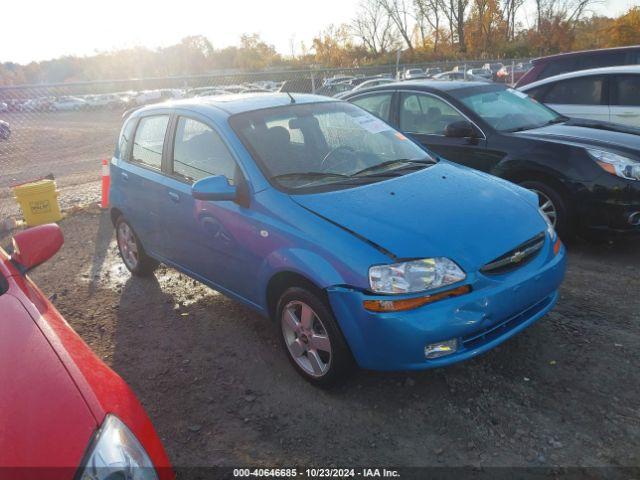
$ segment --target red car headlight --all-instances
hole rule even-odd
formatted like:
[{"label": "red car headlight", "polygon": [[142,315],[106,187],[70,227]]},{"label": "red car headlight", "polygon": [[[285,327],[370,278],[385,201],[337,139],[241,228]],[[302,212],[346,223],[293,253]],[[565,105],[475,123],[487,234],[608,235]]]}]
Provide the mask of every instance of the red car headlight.
[{"label": "red car headlight", "polygon": [[158,480],[157,472],[143,447],[126,425],[114,415],[108,415],[89,448],[85,463],[81,468],[81,473],[77,478],[81,480],[105,480],[115,478],[120,478],[130,480]]}]

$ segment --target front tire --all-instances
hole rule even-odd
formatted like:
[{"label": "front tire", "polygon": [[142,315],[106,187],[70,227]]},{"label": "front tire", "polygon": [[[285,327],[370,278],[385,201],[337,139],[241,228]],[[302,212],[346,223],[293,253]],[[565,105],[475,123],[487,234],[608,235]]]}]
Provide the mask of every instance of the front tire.
[{"label": "front tire", "polygon": [[570,216],[568,203],[558,191],[545,183],[537,181],[525,181],[520,183],[521,186],[530,190],[538,195],[540,209],[545,213],[553,225],[559,236],[565,241],[570,241],[574,235],[574,221]]},{"label": "front tire", "polygon": [[120,255],[127,269],[134,275],[143,277],[152,275],[159,263],[155,260],[147,255],[139,239],[130,224],[126,221],[124,217],[120,216],[116,221],[116,238]]},{"label": "front tire", "polygon": [[292,365],[300,375],[312,384],[325,387],[338,383],[346,378],[353,370],[354,362],[348,346],[328,304],[316,293],[301,287],[293,287],[286,290],[279,299],[276,311],[282,345]]}]

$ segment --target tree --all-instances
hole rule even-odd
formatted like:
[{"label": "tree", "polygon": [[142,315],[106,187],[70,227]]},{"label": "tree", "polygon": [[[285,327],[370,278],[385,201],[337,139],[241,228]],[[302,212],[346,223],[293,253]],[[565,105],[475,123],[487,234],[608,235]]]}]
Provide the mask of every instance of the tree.
[{"label": "tree", "polygon": [[612,25],[608,30],[608,36],[612,45],[629,45],[640,44],[640,7],[633,7],[624,15],[615,20]]},{"label": "tree", "polygon": [[394,23],[390,17],[386,15],[378,0],[362,0],[355,18],[352,22],[350,30],[354,36],[361,40],[364,46],[374,55],[378,55],[386,53],[394,48],[398,43],[398,36]]},{"label": "tree", "polygon": [[498,0],[474,0],[469,18],[467,21],[467,35],[466,40],[468,44],[468,50],[480,58],[492,55],[498,50],[498,42],[504,38],[504,30],[506,26]]},{"label": "tree", "polygon": [[[433,53],[437,55],[441,34],[441,29],[440,22],[441,14],[439,2],[438,0],[414,0],[414,4],[418,14],[418,22],[422,27],[424,20],[428,23],[432,30],[433,42]],[[423,46],[425,43],[425,37],[423,33],[422,38]]]},{"label": "tree", "polygon": [[507,41],[515,39],[516,35],[516,20],[517,14],[520,9],[524,4],[526,0],[504,0],[504,4],[503,8],[504,16],[506,22],[505,37]]},{"label": "tree", "polygon": [[386,14],[393,22],[399,34],[408,48],[412,54],[414,50],[412,38],[411,12],[406,3],[406,0],[377,0],[379,5]]},{"label": "tree", "polygon": [[459,52],[466,53],[467,48],[465,40],[465,25],[467,9],[469,5],[469,0],[439,0],[440,7],[448,21],[452,39],[452,43],[457,40]]}]

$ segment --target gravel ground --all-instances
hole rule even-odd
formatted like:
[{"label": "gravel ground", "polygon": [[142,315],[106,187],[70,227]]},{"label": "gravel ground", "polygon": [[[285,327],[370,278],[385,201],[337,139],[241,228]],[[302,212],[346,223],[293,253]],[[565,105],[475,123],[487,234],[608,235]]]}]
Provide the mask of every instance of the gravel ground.
[{"label": "gravel ground", "polygon": [[85,204],[98,200],[100,193],[100,171],[102,159],[111,157],[122,121],[122,112],[109,110],[96,111],[64,112],[37,112],[2,114],[1,119],[8,121],[11,125],[12,133],[8,141],[0,141],[0,222],[4,217],[19,215],[19,208],[13,200],[10,185],[23,182],[53,174],[60,192],[60,203],[64,209],[76,204]]},{"label": "gravel ground", "polygon": [[161,267],[151,279],[132,278],[120,263],[108,214],[95,209],[76,211],[60,222],[67,240],[61,252],[31,275],[90,346],[130,384],[148,410],[175,466],[238,465],[290,465],[504,466],[640,466],[640,389],[637,372],[640,365],[640,300],[638,296],[640,255],[635,240],[604,246],[577,244],[570,247],[568,272],[557,308],[525,332],[484,356],[448,368],[408,374],[358,371],[348,384],[330,391],[318,390],[297,377],[279,346],[275,327],[251,311],[169,268]]}]

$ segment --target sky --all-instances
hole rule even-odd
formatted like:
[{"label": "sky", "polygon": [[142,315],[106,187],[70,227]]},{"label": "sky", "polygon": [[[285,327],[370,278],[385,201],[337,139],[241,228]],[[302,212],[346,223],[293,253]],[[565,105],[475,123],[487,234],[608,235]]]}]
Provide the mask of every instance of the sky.
[{"label": "sky", "polygon": [[[97,52],[137,46],[154,48],[172,45],[189,35],[203,35],[209,38],[216,49],[237,44],[242,33],[258,33],[268,44],[273,44],[282,55],[291,55],[293,43],[296,54],[301,52],[300,44],[303,40],[308,47],[311,39],[330,24],[348,23],[356,14],[359,0],[182,0],[171,2],[155,0],[113,0],[97,2],[93,0],[4,0],[2,4],[2,25],[0,29],[0,62],[10,61],[21,63],[51,59],[64,55],[91,55]],[[638,4],[640,0],[602,0],[596,11],[614,17]],[[531,19],[523,18],[524,24],[530,23]]]}]

